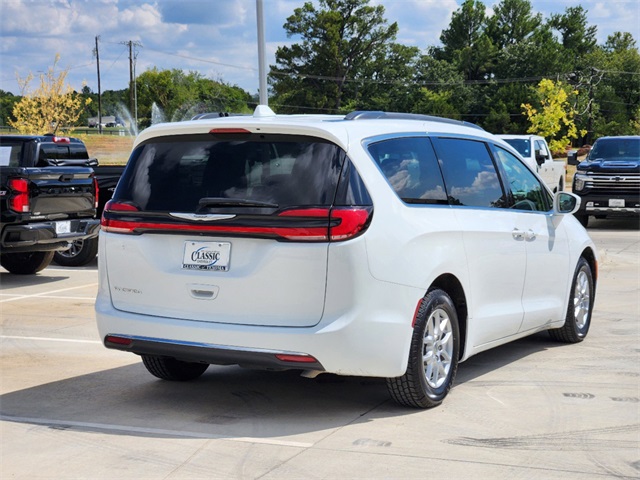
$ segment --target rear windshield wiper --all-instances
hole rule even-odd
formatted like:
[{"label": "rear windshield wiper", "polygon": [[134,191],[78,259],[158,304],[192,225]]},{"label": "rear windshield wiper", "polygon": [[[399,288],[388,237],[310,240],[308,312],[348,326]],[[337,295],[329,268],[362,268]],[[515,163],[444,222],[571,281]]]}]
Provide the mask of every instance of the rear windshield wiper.
[{"label": "rear windshield wiper", "polygon": [[279,208],[278,204],[253,200],[239,199],[216,197],[205,197],[200,199],[198,204],[200,208],[213,207],[251,207],[274,208]]}]

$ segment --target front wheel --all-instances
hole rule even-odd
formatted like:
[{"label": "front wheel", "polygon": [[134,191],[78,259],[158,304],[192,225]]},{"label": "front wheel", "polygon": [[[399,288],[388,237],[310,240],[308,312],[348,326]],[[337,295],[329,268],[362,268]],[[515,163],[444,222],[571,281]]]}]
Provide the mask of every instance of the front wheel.
[{"label": "front wheel", "polygon": [[585,259],[581,257],[577,265],[572,284],[565,323],[563,327],[549,330],[550,336],[555,340],[567,343],[577,343],[582,341],[586,336],[590,326],[595,292],[592,271],[590,265]]},{"label": "front wheel", "polygon": [[419,408],[432,408],[442,403],[452,386],[457,371],[460,346],[460,338],[457,312],[452,300],[447,293],[439,289],[433,289],[426,294],[418,310],[409,355],[406,373],[400,377],[387,379],[387,386],[391,397],[399,404]]},{"label": "front wheel", "polygon": [[4,253],[0,255],[0,264],[11,273],[16,274],[34,274],[44,269],[51,263],[54,253],[53,251],[37,251],[39,252],[11,253]]},{"label": "front wheel", "polygon": [[142,355],[143,364],[151,374],[161,379],[175,381],[185,381],[192,380],[201,376],[209,366],[208,364],[181,361],[171,357],[158,356],[152,355]]}]

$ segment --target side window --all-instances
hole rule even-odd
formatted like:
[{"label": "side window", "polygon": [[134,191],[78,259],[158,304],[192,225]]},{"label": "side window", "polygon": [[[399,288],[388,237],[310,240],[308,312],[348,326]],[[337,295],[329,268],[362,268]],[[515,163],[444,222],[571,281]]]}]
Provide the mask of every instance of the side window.
[{"label": "side window", "polygon": [[372,143],[367,147],[370,155],[379,167],[393,189],[402,200],[407,203],[438,204],[447,204],[447,197],[442,176],[430,139],[426,137],[403,137]]},{"label": "side window", "polygon": [[355,167],[348,158],[344,163],[338,186],[334,205],[339,206],[366,206],[374,204],[358,172]]},{"label": "side window", "polygon": [[523,163],[510,153],[502,148],[496,147],[495,152],[496,157],[502,166],[507,178],[512,198],[512,203],[511,208],[519,210],[540,211],[548,211],[551,206],[551,200],[548,193],[535,176]]},{"label": "side window", "polygon": [[494,164],[484,142],[469,140],[441,138],[437,140],[436,147],[446,186],[450,205],[502,208],[506,206],[505,196]]}]

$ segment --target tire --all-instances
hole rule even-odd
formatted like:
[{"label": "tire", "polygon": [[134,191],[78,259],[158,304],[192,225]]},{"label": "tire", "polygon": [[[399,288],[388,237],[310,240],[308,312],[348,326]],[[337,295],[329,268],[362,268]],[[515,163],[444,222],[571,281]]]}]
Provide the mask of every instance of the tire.
[{"label": "tire", "polygon": [[587,228],[589,220],[589,215],[583,214],[574,214],[575,217],[580,223],[583,227]]},{"label": "tire", "polygon": [[0,255],[0,264],[11,273],[16,274],[24,274],[22,275],[34,274],[46,268],[52,261],[54,253],[53,251],[40,251],[36,252],[16,253],[6,253]]},{"label": "tire", "polygon": [[208,364],[181,361],[171,357],[148,355],[142,355],[143,362],[147,370],[153,375],[161,379],[173,381],[186,381],[195,379],[201,376],[209,366]]},{"label": "tire", "polygon": [[554,340],[566,343],[577,343],[583,341],[589,331],[595,294],[593,278],[591,267],[582,256],[578,262],[572,283],[564,327],[549,330],[549,334]]},{"label": "tire", "polygon": [[54,252],[54,260],[58,265],[65,266],[82,266],[87,264],[93,260],[97,254],[98,250],[98,237],[94,237],[86,240],[78,240],[72,243],[72,247],[67,250]]},{"label": "tire", "polygon": [[390,396],[400,405],[418,408],[431,408],[440,405],[451,388],[457,371],[460,347],[460,338],[457,312],[451,299],[447,293],[439,289],[428,291],[417,312],[406,373],[400,377],[387,379],[387,385]]}]

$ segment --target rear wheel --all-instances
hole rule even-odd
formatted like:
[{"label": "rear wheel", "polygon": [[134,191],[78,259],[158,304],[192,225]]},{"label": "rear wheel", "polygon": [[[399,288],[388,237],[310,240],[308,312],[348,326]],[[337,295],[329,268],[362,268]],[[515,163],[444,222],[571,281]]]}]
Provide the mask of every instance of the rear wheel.
[{"label": "rear wheel", "polygon": [[71,247],[67,250],[55,252],[54,256],[54,260],[58,265],[65,266],[82,266],[87,264],[94,259],[98,251],[98,237],[83,240],[79,240],[72,242]]},{"label": "rear wheel", "polygon": [[37,252],[13,253],[5,253],[0,255],[0,263],[5,269],[14,274],[34,274],[46,268],[52,261],[54,253],[53,251],[41,251]]},{"label": "rear wheel", "polygon": [[158,356],[152,355],[142,355],[143,362],[148,371],[153,375],[164,380],[179,381],[183,381],[192,380],[199,377],[205,372],[209,365],[207,364],[181,361],[171,357]]},{"label": "rear wheel", "polygon": [[406,374],[400,377],[387,379],[387,387],[392,398],[401,405],[419,408],[431,408],[441,404],[451,388],[457,371],[460,345],[460,339],[457,313],[454,304],[447,293],[439,289],[434,289],[425,296],[418,311],[411,344]]},{"label": "rear wheel", "polygon": [[593,277],[590,265],[584,258],[580,258],[574,275],[564,327],[549,330],[550,336],[555,340],[567,343],[577,343],[582,341],[586,336],[590,326],[594,297],[594,288]]}]

